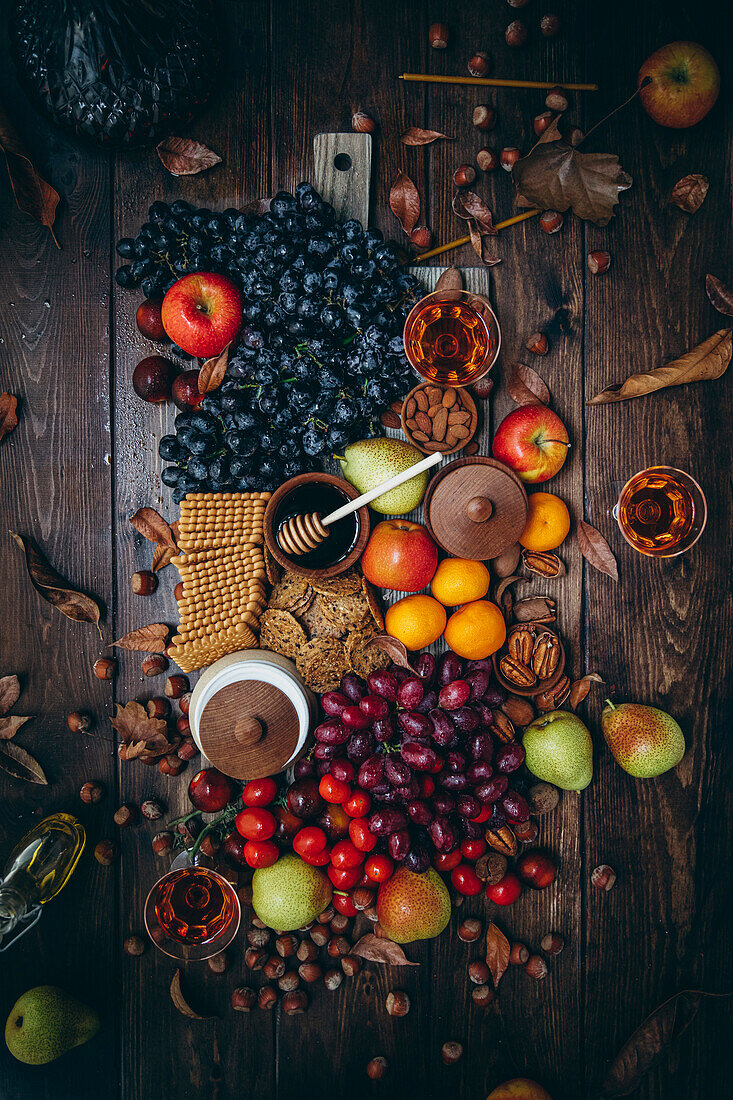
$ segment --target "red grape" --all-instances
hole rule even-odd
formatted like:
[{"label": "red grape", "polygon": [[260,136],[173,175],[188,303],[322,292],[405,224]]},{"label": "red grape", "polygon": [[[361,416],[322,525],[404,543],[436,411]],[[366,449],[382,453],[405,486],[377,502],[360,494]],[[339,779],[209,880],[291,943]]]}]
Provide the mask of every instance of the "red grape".
[{"label": "red grape", "polygon": [[498,775],[474,788],[474,792],[477,798],[482,802],[496,802],[504,794],[508,787],[508,778],[504,775]]},{"label": "red grape", "polygon": [[441,688],[438,698],[438,703],[441,708],[452,711],[464,706],[468,700],[471,690],[470,685],[464,680],[458,679],[450,682]]},{"label": "red grape", "polygon": [[388,838],[388,853],[393,860],[400,862],[405,858],[409,849],[411,840],[409,831],[404,827],[391,834]]},{"label": "red grape", "polygon": [[426,652],[419,657],[416,668],[418,675],[425,684],[432,684],[435,678],[437,670],[437,665],[436,660],[433,654]]},{"label": "red grape", "polygon": [[403,761],[411,767],[419,771],[431,771],[438,761],[438,756],[430,747],[414,742],[408,741],[403,743],[400,750]]},{"label": "red grape", "polygon": [[438,667],[438,682],[441,687],[446,685],[450,682],[459,679],[463,674],[464,668],[463,661],[454,653],[449,651],[441,657]]},{"label": "red grape", "polygon": [[354,730],[361,730],[369,728],[371,724],[371,720],[358,705],[351,705],[344,708],[341,714],[341,720],[344,726],[348,727],[349,733]]},{"label": "red grape", "polygon": [[416,677],[412,677],[403,681],[400,685],[397,691],[397,701],[400,706],[408,710],[413,710],[419,705],[423,698],[424,694],[424,690],[422,682]]},{"label": "red grape", "polygon": [[384,720],[388,718],[390,714],[390,709],[388,701],[381,696],[369,694],[363,697],[358,704],[360,709],[371,722],[378,720]]},{"label": "red grape", "polygon": [[354,703],[358,703],[361,698],[367,693],[367,687],[365,681],[360,677],[353,673],[345,673],[340,682],[341,693]]},{"label": "red grape", "polygon": [[384,670],[378,670],[369,674],[367,678],[367,684],[370,693],[378,695],[391,701],[395,701],[397,696],[398,683],[396,678],[391,672]]},{"label": "red grape", "polygon": [[502,808],[510,820],[517,822],[526,822],[529,818],[529,807],[525,799],[514,790],[507,790],[501,802]]},{"label": "red grape", "polygon": [[400,811],[391,807],[387,807],[382,809],[378,809],[372,812],[368,819],[370,832],[379,837],[386,837],[393,833],[406,828],[407,824],[407,819],[404,814]]},{"label": "red grape", "polygon": [[327,745],[341,745],[346,743],[351,735],[350,730],[344,727],[339,721],[333,719],[320,724],[314,731],[314,736],[317,741]]},{"label": "red grape", "polygon": [[324,711],[328,716],[339,717],[344,708],[349,705],[349,700],[343,693],[336,691],[332,691],[324,694],[321,698],[321,704]]},{"label": "red grape", "polygon": [[498,771],[508,774],[512,773],[519,769],[524,762],[526,754],[522,745],[517,742],[511,742],[502,746],[497,752],[495,758],[495,765]]}]

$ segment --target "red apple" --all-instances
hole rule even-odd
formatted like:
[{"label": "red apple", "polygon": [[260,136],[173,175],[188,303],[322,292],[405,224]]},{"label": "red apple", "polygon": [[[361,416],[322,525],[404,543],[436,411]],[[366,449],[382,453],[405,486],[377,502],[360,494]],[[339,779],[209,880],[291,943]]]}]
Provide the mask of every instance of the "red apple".
[{"label": "red apple", "polygon": [[500,425],[494,437],[492,451],[494,457],[510,466],[523,481],[533,483],[546,481],[558,472],[566,459],[569,445],[569,438],[565,426],[556,414],[544,406],[539,404],[522,406],[507,416]]},{"label": "red apple", "polygon": [[199,371],[192,369],[181,373],[174,379],[171,389],[171,395],[176,406],[182,411],[189,411],[199,405],[206,395],[199,392],[198,383]]},{"label": "red apple", "polygon": [[147,338],[154,341],[164,341],[166,336],[161,317],[162,301],[158,299],[146,299],[141,303],[136,312],[136,321],[139,331]]},{"label": "red apple", "polygon": [[420,524],[400,519],[391,519],[379,523],[373,530],[361,559],[362,571],[368,581],[379,587],[396,591],[416,592],[428,585],[437,569],[438,557],[437,548],[426,528]]},{"label": "red apple", "polygon": [[674,128],[687,128],[699,122],[712,108],[718,97],[720,85],[720,76],[717,64],[709,52],[699,44],[687,41],[677,41],[661,47],[644,62],[638,74],[638,85],[648,76],[652,82],[639,92],[643,107],[654,121],[663,126]]},{"label": "red apple", "polygon": [[171,286],[165,295],[162,306],[162,322],[166,333],[172,341],[189,354],[206,358],[218,355],[238,333],[243,319],[243,298],[240,290],[231,280],[220,274],[201,272],[184,276]]}]

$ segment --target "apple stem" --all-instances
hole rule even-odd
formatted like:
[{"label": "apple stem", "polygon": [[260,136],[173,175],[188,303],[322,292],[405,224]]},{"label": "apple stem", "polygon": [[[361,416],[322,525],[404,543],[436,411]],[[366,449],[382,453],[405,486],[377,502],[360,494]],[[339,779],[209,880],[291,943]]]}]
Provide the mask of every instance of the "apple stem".
[{"label": "apple stem", "polygon": [[617,709],[616,708],[615,705],[610,699],[606,698],[604,701],[609,708],[613,710]]},{"label": "apple stem", "polygon": [[627,99],[616,107],[593,126],[588,131],[581,140],[578,145],[587,139],[589,135],[621,109],[627,105],[646,87],[653,82],[653,77],[646,76],[634,93]]},{"label": "apple stem", "polygon": [[568,442],[554,439],[547,439],[543,441],[546,443],[554,443],[564,445],[569,449],[572,445]]}]

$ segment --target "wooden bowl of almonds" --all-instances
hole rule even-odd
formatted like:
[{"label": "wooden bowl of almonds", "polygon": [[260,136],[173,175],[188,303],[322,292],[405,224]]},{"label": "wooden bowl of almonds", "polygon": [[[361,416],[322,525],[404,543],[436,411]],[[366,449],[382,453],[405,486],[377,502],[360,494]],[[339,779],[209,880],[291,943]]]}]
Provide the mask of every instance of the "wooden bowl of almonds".
[{"label": "wooden bowl of almonds", "polygon": [[446,455],[450,455],[464,448],[475,435],[478,420],[477,407],[468,391],[462,387],[441,386],[433,382],[424,382],[412,389],[404,400],[401,412],[401,423],[402,429],[409,442],[427,455],[438,451]]},{"label": "wooden bowl of almonds", "polygon": [[509,629],[506,642],[500,651],[493,655],[495,673],[500,685],[513,694],[525,697],[532,697],[551,690],[563,676],[565,665],[565,653],[563,645],[557,633],[544,624],[528,623],[517,623]]}]

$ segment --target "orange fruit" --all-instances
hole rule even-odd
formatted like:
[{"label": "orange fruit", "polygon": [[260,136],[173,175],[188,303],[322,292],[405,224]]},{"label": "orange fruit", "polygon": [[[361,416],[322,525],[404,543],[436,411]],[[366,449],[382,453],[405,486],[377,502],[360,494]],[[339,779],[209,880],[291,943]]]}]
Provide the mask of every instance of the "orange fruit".
[{"label": "orange fruit", "polygon": [[448,606],[454,606],[481,599],[488,592],[490,581],[490,573],[482,561],[453,557],[440,562],[430,584],[433,596],[441,603]]},{"label": "orange fruit", "polygon": [[527,522],[519,541],[524,548],[534,552],[545,552],[557,548],[565,540],[570,528],[570,516],[567,506],[560,498],[550,492],[536,492],[529,495],[528,504]]},{"label": "orange fruit", "polygon": [[386,632],[400,641],[410,650],[418,650],[431,644],[439,638],[446,626],[446,612],[441,604],[430,596],[417,594],[405,597],[397,601],[386,610],[385,623]]},{"label": "orange fruit", "polygon": [[445,628],[444,637],[447,644],[455,653],[464,658],[474,660],[484,659],[500,649],[506,638],[506,623],[503,615],[497,604],[484,600],[479,600],[465,605],[451,615]]}]

